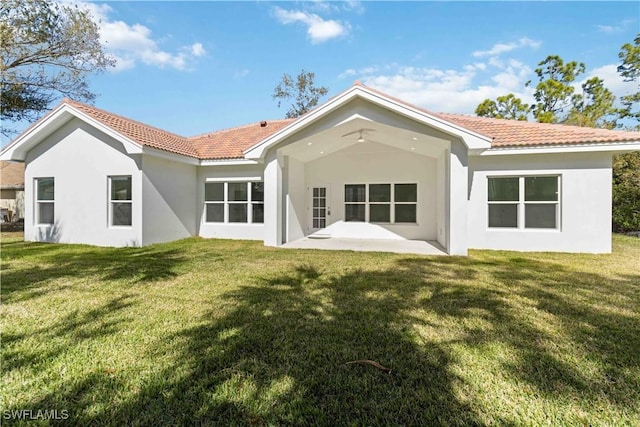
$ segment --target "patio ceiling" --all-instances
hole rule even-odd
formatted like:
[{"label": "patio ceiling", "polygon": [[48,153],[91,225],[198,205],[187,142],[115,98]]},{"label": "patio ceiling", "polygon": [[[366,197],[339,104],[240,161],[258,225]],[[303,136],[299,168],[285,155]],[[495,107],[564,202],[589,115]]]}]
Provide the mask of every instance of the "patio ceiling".
[{"label": "patio ceiling", "polygon": [[[279,150],[283,155],[287,155],[303,162],[312,161],[356,144],[369,144],[376,143],[418,154],[436,158],[442,154],[443,150],[449,147],[450,141],[429,133],[420,129],[407,129],[378,122],[362,117],[355,116],[330,127],[294,140]],[[358,142],[361,130],[364,142]]]}]

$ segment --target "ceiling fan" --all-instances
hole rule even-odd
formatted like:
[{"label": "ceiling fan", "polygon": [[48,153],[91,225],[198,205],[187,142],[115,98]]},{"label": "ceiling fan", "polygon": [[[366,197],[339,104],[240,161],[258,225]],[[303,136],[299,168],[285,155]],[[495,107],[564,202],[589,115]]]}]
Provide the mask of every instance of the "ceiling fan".
[{"label": "ceiling fan", "polygon": [[351,135],[358,134],[359,136],[357,140],[358,144],[366,141],[364,136],[366,131],[367,132],[371,132],[375,131],[374,129],[364,128],[357,130],[342,135],[342,137],[346,137]]}]

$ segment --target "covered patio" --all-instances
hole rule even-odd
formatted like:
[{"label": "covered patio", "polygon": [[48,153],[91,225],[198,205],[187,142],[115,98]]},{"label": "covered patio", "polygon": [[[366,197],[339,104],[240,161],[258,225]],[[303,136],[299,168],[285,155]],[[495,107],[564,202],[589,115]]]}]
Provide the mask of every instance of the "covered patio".
[{"label": "covered patio", "polygon": [[[265,244],[274,246],[387,251],[430,254],[443,252],[449,254],[466,255],[467,200],[468,190],[467,156],[469,148],[489,146],[485,139],[434,116],[382,97],[373,92],[355,87],[244,152],[246,158],[264,162],[264,208]],[[323,243],[312,239],[317,233],[331,238]],[[438,242],[436,246],[425,242]]]}]

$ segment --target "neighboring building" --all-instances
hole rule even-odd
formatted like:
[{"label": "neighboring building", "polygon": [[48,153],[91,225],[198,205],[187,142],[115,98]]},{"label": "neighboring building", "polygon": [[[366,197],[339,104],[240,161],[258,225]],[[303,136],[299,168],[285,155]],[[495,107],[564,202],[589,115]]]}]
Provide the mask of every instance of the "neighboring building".
[{"label": "neighboring building", "polygon": [[14,222],[24,218],[24,164],[4,161],[0,161],[0,222]]},{"label": "neighboring building", "polygon": [[611,251],[611,167],[613,154],[640,149],[639,133],[431,113],[358,83],[300,118],[264,122],[187,138],[67,99],[16,139],[0,154],[1,159],[26,162],[25,240],[64,242],[114,246],[140,246],[192,236],[262,240],[268,246],[279,246],[311,235],[339,238],[426,240],[436,242],[449,254],[465,255],[468,248],[606,253]]}]

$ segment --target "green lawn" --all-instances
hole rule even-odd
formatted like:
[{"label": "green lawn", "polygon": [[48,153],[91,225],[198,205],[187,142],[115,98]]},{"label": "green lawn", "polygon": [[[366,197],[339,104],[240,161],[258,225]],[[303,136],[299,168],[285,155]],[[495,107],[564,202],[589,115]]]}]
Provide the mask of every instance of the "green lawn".
[{"label": "green lawn", "polygon": [[[109,249],[84,246],[23,243],[19,233],[2,235],[2,386],[0,401],[4,426],[7,410],[67,410],[70,417],[64,424],[155,425],[181,424],[286,425],[640,425],[640,239],[615,235],[613,255],[550,254],[472,251],[469,257],[426,257],[376,253],[335,252],[265,248],[258,242],[192,239],[142,248]],[[392,370],[390,374],[369,365],[344,363],[359,359],[373,360]]]}]

